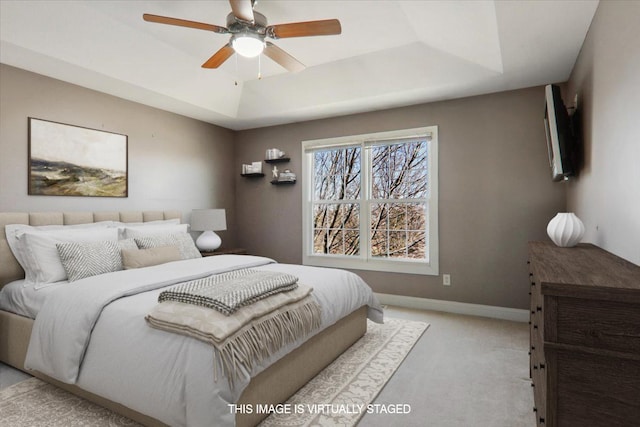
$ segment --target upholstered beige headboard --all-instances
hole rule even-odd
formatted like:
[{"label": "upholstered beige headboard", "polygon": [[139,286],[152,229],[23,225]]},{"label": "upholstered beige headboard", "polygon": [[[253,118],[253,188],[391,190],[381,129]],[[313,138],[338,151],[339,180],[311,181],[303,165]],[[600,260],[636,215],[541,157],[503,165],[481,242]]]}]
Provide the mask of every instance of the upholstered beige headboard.
[{"label": "upholstered beige headboard", "polygon": [[81,224],[105,221],[117,221],[129,223],[134,222],[144,222],[168,219],[182,219],[181,211],[131,211],[129,212],[36,212],[32,213],[14,212],[0,212],[0,289],[6,284],[12,281],[24,278],[24,271],[14,257],[8,245],[4,228],[8,224],[23,224],[35,226],[48,225],[66,225]]}]

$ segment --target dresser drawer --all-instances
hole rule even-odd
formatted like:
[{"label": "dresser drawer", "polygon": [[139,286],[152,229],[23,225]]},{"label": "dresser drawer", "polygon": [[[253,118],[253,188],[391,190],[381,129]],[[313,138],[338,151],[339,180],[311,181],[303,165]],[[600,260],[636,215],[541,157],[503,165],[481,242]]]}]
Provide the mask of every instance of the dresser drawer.
[{"label": "dresser drawer", "polygon": [[560,427],[625,427],[638,426],[640,419],[640,381],[640,361],[634,360],[617,359],[614,364],[608,357],[591,354],[557,351],[557,401],[558,415],[556,425]]},{"label": "dresser drawer", "polygon": [[640,354],[640,305],[613,301],[602,301],[562,297],[557,300],[557,343],[577,345],[635,354]]}]

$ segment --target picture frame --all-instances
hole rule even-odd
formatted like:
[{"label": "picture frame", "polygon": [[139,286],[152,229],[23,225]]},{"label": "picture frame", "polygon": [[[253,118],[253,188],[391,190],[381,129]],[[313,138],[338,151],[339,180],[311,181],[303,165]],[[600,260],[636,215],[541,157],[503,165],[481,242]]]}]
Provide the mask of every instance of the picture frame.
[{"label": "picture frame", "polygon": [[29,117],[28,145],[28,195],[102,197],[128,197],[128,135]]}]

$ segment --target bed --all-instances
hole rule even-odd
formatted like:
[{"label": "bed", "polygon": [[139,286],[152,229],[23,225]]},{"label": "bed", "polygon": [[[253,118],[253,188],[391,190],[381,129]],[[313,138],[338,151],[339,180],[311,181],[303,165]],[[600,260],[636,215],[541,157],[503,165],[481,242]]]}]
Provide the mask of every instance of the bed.
[{"label": "bed", "polygon": [[[337,280],[362,281],[356,276],[344,271],[273,263],[268,258],[234,255],[223,255],[177,262],[184,268],[215,272],[227,265],[249,265],[261,270],[287,271],[314,286],[314,294],[323,308],[323,322],[321,328],[310,336],[296,342],[254,367],[239,384],[231,388],[219,379],[213,380],[212,348],[192,338],[150,328],[143,322],[144,313],[154,304],[162,287],[115,300],[104,308],[91,331],[90,338],[78,366],[77,381],[61,380],[38,371],[28,370],[31,374],[146,425],[201,425],[205,424],[249,426],[255,425],[267,415],[254,413],[234,413],[228,408],[221,409],[225,402],[241,405],[272,404],[283,402],[357,340],[366,332],[366,318],[382,321],[382,311],[369,288],[361,295],[348,295],[339,301],[331,301],[328,295],[335,293],[341,288],[362,287],[360,283],[338,284]],[[86,224],[107,221],[126,223],[143,223],[182,218],[179,211],[147,211],[139,212],[0,213],[0,227],[10,224],[24,224],[33,226]],[[4,306],[0,313],[0,361],[24,371],[36,314]],[[3,231],[0,236],[0,303],[6,290],[20,287],[25,274],[13,255]],[[65,291],[44,290],[54,296],[42,298],[50,307],[54,300],[66,300],[59,296],[71,288],[64,284]],[[146,268],[154,274],[164,276],[178,269],[165,265]],[[42,304],[42,313],[50,311]],[[126,383],[121,377],[129,375]],[[103,282],[110,276],[102,275]],[[179,372],[166,374],[166,370]]]}]

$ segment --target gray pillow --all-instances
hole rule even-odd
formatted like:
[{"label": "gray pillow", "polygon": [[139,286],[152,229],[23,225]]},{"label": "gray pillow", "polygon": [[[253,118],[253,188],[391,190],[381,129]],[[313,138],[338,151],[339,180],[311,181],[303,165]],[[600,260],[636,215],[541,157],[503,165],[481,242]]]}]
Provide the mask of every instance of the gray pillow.
[{"label": "gray pillow", "polygon": [[167,234],[143,237],[137,237],[134,239],[139,249],[146,249],[164,246],[176,246],[178,249],[183,260],[184,259],[201,258],[201,255],[190,235],[186,233],[177,233],[173,234]]},{"label": "gray pillow", "polygon": [[79,242],[71,243],[57,243],[56,246],[60,259],[70,282],[76,281],[84,278],[121,270],[123,269],[121,253],[122,248],[136,248],[135,242],[131,239],[118,241]]}]

